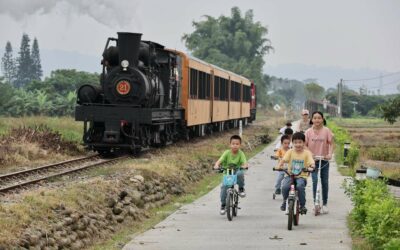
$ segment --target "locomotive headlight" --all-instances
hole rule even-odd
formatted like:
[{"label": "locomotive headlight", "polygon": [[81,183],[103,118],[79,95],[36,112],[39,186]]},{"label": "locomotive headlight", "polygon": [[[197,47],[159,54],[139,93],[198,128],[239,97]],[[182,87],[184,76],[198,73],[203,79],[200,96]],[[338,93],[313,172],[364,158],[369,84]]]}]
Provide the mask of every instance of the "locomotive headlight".
[{"label": "locomotive headlight", "polygon": [[122,60],[121,63],[121,68],[122,66],[123,70],[127,70],[125,69],[129,66],[129,62],[126,60]]}]

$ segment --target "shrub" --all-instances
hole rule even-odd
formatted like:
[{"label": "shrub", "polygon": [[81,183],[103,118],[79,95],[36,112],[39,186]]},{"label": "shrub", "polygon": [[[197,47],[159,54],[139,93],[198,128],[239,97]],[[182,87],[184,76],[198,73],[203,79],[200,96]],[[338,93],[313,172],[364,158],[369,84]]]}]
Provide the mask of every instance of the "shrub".
[{"label": "shrub", "polygon": [[347,194],[349,194],[354,205],[354,207],[350,215],[353,223],[352,228],[352,232],[363,237],[376,249],[399,249],[395,248],[400,242],[396,239],[400,239],[400,202],[393,197],[384,181],[380,180],[371,180],[373,179],[359,180],[354,179],[350,182],[345,183],[345,189]]}]

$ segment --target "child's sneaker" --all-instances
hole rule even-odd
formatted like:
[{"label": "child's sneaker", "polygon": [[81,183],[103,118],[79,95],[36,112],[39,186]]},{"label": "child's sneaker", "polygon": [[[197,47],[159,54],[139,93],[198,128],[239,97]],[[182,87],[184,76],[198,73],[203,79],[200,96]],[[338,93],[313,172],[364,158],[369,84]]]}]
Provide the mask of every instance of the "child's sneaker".
[{"label": "child's sneaker", "polygon": [[322,209],[322,213],[324,214],[328,214],[329,212],[329,210],[326,205],[323,205]]},{"label": "child's sneaker", "polygon": [[224,215],[226,211],[225,206],[226,205],[221,205],[220,214],[220,215]]},{"label": "child's sneaker", "polygon": [[245,198],[246,194],[244,188],[239,188],[239,196],[243,198],[244,196]]},{"label": "child's sneaker", "polygon": [[286,211],[286,201],[284,201],[281,206],[281,208],[280,206],[281,211]]},{"label": "child's sneaker", "polygon": [[307,208],[305,207],[300,207],[299,211],[301,215],[302,214],[306,214],[307,212]]},{"label": "child's sneaker", "polygon": [[281,189],[276,189],[275,192],[276,195],[280,195],[281,193]]}]

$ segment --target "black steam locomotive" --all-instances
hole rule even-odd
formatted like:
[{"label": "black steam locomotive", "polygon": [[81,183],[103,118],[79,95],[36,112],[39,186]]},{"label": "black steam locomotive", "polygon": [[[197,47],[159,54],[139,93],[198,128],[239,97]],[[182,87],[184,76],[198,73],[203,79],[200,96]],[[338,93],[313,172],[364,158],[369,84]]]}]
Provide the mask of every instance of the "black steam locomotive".
[{"label": "black steam locomotive", "polygon": [[106,154],[115,150],[126,149],[135,152],[150,146],[162,146],[183,138],[188,139],[193,136],[202,136],[217,131],[238,127],[241,123],[245,125],[255,119],[256,95],[255,86],[253,82],[244,77],[205,62],[179,51],[166,49],[160,44],[149,41],[141,41],[141,34],[120,32],[117,39],[113,38],[108,38],[103,54],[102,64],[103,68],[99,85],[84,85],[79,88],[75,117],[76,121],[84,121],[84,144],[90,149]]},{"label": "black steam locomotive", "polygon": [[[184,133],[183,121],[184,111],[179,103],[180,94],[179,89],[180,80],[177,76],[179,59],[175,54],[165,50],[162,45],[148,41],[141,41],[141,34],[134,33],[118,32],[118,39],[108,38],[103,55],[102,63],[103,67],[99,86],[89,85],[84,85],[79,88],[75,117],[76,121],[84,121],[84,144],[93,150],[106,154],[116,149],[127,149],[136,152],[145,147],[163,145],[178,139],[178,135]],[[116,41],[116,46],[109,46],[112,41]]]}]

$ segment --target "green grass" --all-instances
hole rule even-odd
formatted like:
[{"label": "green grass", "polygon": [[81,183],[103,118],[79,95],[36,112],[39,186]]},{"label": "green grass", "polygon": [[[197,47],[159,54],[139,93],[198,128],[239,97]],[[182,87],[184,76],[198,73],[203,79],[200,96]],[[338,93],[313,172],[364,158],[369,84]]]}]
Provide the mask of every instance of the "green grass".
[{"label": "green grass", "polygon": [[37,126],[43,124],[55,131],[57,131],[61,134],[63,139],[68,141],[81,142],[82,140],[83,127],[83,123],[74,121],[74,117],[55,117],[35,116],[30,117],[22,117],[18,118],[10,117],[0,117],[0,135],[4,135],[8,133],[12,128],[16,128],[24,126],[29,127]]}]

